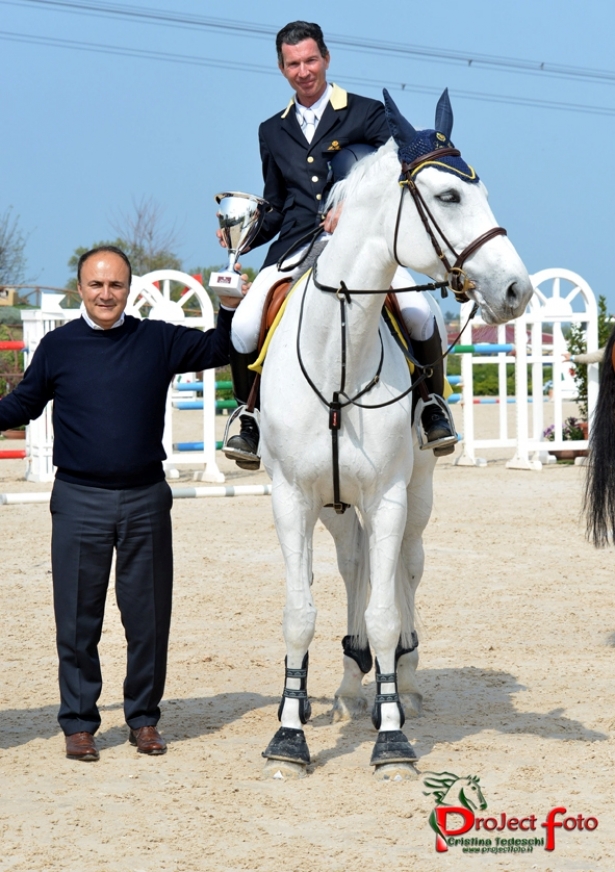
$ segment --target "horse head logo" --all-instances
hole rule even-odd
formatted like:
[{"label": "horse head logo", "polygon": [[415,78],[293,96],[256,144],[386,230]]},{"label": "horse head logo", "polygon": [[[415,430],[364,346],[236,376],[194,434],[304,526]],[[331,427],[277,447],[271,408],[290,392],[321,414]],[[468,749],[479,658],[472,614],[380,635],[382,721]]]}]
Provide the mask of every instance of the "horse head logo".
[{"label": "horse head logo", "polygon": [[[476,776],[459,777],[453,773],[445,772],[438,773],[432,772],[426,772],[423,780],[424,786],[428,788],[424,795],[432,795],[435,799],[436,806],[464,808],[473,813],[487,808],[487,804],[479,783],[480,779]],[[430,825],[440,839],[445,840],[446,835],[439,826],[435,809],[431,813],[429,820]]]}]

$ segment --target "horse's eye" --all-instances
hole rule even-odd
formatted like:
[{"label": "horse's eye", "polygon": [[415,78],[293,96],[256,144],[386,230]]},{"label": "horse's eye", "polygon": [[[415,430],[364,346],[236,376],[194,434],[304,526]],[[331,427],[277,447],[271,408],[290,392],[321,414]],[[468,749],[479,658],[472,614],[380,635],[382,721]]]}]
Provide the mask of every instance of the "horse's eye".
[{"label": "horse's eye", "polygon": [[459,194],[456,190],[450,189],[436,196],[436,199],[444,203],[460,203],[461,199]]}]

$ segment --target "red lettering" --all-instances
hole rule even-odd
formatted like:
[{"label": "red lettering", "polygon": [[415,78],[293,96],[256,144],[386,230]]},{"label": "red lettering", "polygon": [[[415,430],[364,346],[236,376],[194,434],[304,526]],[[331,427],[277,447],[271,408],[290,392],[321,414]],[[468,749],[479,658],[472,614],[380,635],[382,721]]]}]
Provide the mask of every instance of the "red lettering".
[{"label": "red lettering", "polygon": [[[435,817],[439,830],[446,836],[456,836],[461,835],[469,831],[472,827],[474,823],[474,813],[470,810],[464,807],[444,806],[437,806],[434,810]],[[449,814],[459,814],[463,819],[463,823],[458,829],[449,829],[447,825],[447,818]],[[436,833],[436,852],[447,852],[448,848],[442,836]]]},{"label": "red lettering", "polygon": [[484,822],[484,818],[476,818],[475,821],[475,828],[476,830],[480,830],[480,824]]},{"label": "red lettering", "polygon": [[514,831],[518,829],[519,823],[518,819],[513,817],[509,819],[507,826],[508,829]]},{"label": "red lettering", "polygon": [[566,814],[567,809],[564,807],[555,807],[549,811],[545,822],[541,823],[541,826],[547,830],[545,850],[549,851],[553,851],[555,847],[555,835],[554,831],[556,827],[562,827],[562,821],[555,821],[555,815],[560,814]]},{"label": "red lettering", "polygon": [[574,830],[577,826],[577,822],[576,818],[572,817],[568,817],[564,819],[563,824],[565,830],[570,831]]},{"label": "red lettering", "polygon": [[490,831],[495,830],[497,826],[497,818],[490,817],[485,819],[484,824],[484,829]]},{"label": "red lettering", "polygon": [[499,826],[497,827],[498,831],[499,831],[505,828],[506,824],[506,815],[505,813],[501,813],[501,822]]},{"label": "red lettering", "polygon": [[[530,815],[530,816],[523,818],[519,822],[519,828],[525,831],[530,830],[535,830],[536,815]],[[524,822],[528,822],[528,826],[524,826]]]},{"label": "red lettering", "polygon": [[[590,831],[596,829],[599,823],[597,818],[593,817],[589,817],[585,819],[585,829]],[[589,825],[591,821],[591,826]]]}]

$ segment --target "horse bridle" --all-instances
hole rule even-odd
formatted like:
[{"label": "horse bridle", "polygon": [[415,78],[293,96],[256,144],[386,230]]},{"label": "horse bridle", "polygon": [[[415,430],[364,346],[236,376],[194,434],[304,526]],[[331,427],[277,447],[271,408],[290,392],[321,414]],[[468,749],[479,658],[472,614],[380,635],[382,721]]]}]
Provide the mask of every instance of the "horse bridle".
[{"label": "horse bridle", "polygon": [[[399,259],[397,252],[397,244],[403,201],[404,190],[408,190],[412,197],[424,227],[431,241],[432,245],[446,272],[448,285],[459,302],[469,302],[467,292],[476,287],[463,268],[465,261],[487,242],[499,235],[507,235],[506,229],[497,225],[479,236],[458,254],[453,246],[448,240],[429,208],[416,184],[414,177],[425,164],[447,156],[460,157],[460,150],[448,146],[422,155],[410,163],[402,161],[402,175],[400,179],[401,193],[394,234],[393,249],[395,259],[400,266],[405,266]],[[456,258],[452,266],[437,238],[436,233]]]}]

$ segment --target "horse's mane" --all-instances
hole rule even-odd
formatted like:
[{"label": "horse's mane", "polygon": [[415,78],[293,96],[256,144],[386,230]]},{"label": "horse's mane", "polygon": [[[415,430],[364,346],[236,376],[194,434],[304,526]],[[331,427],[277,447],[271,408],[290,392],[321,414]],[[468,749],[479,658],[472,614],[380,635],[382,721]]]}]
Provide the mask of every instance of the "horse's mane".
[{"label": "horse's mane", "polygon": [[359,187],[372,166],[380,160],[383,156],[394,153],[397,161],[397,146],[392,137],[375,152],[364,157],[355,164],[346,178],[336,183],[331,190],[325,205],[325,211],[334,208],[343,201],[352,196],[355,190]]},{"label": "horse's mane", "polygon": [[612,355],[615,344],[615,328],[610,336],[605,349],[598,399],[593,419],[589,445],[589,453],[584,500],[584,508],[587,519],[587,536],[598,547],[608,545],[610,541],[615,541],[615,373],[612,363]]},{"label": "horse's mane", "polygon": [[424,795],[431,794],[435,796],[438,802],[440,802],[449,789],[459,780],[459,777],[452,773],[446,772],[437,773],[433,772],[427,772],[424,774],[436,777],[425,778],[423,784],[430,790],[424,791]]}]

